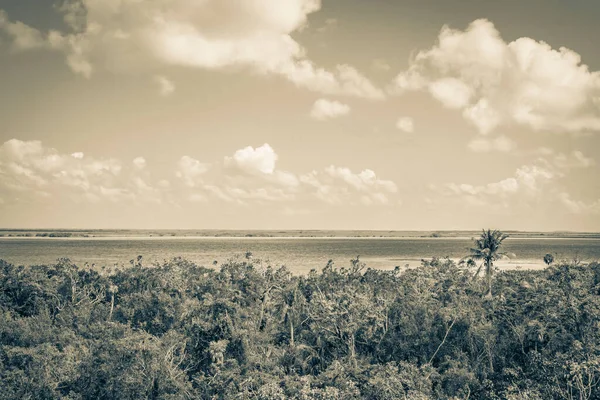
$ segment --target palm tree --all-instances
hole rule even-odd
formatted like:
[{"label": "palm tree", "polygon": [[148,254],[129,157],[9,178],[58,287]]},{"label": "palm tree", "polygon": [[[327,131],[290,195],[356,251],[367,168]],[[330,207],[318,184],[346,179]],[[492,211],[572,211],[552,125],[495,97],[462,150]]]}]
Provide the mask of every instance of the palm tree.
[{"label": "palm tree", "polygon": [[509,236],[497,230],[483,230],[478,240],[475,240],[475,247],[469,249],[470,251],[470,255],[466,257],[472,260],[483,260],[476,273],[475,276],[478,276],[481,268],[485,266],[485,273],[488,290],[488,296],[491,297],[492,293],[491,280],[493,272],[493,265],[494,261],[498,260],[506,254],[499,251],[502,243]]}]

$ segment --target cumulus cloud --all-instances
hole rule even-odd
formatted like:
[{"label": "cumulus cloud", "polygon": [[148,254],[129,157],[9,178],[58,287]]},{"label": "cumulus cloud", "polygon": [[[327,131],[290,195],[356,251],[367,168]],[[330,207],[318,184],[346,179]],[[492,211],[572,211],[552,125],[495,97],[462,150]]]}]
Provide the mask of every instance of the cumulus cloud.
[{"label": "cumulus cloud", "polygon": [[[136,1],[67,0],[61,8],[66,22],[70,27],[70,32],[51,31],[44,39],[49,47],[64,52],[72,70],[89,78],[98,67],[116,71],[155,71],[166,66],[178,66],[216,70],[237,67],[243,67],[260,74],[273,74],[281,76],[298,86],[328,94],[342,94],[374,99],[382,99],[385,94],[351,66],[340,64],[331,71],[315,66],[306,55],[306,50],[290,35],[306,26],[308,15],[321,9],[320,0],[264,0],[240,1],[206,0]],[[4,15],[4,20],[0,15],[0,27],[24,48],[35,48],[43,36],[38,30],[28,27],[15,28]]]},{"label": "cumulus cloud", "polygon": [[415,128],[414,127],[414,121],[412,118],[408,117],[401,117],[397,120],[396,124],[396,128],[404,132],[409,133],[413,133]]},{"label": "cumulus cloud", "polygon": [[310,115],[313,119],[319,120],[323,120],[335,118],[350,114],[350,108],[348,105],[341,103],[337,101],[333,101],[325,99],[318,99],[313,105],[311,110]]},{"label": "cumulus cloud", "polygon": [[510,152],[516,148],[516,144],[509,138],[505,136],[498,136],[500,137],[492,138],[482,137],[476,138],[469,142],[468,147],[471,151],[476,152],[483,153],[487,153],[495,151],[507,153]]},{"label": "cumulus cloud", "polygon": [[500,126],[519,125],[540,131],[563,131],[572,132],[600,130],[600,72],[591,72],[586,64],[582,64],[580,55],[566,48],[554,49],[547,43],[524,37],[509,43],[505,42],[498,31],[490,21],[482,19],[472,22],[465,31],[444,27],[440,33],[438,43],[428,50],[420,51],[411,61],[410,68],[398,75],[394,82],[393,91],[402,93],[408,91],[427,91],[447,108],[461,110],[465,119],[471,123],[484,135]]},{"label": "cumulus cloud", "polygon": [[455,78],[441,78],[441,79],[434,81],[429,84],[428,90],[433,97],[442,103],[445,107],[453,109],[460,109],[466,107],[469,103],[473,95],[473,92],[471,88],[460,80]]},{"label": "cumulus cloud", "polygon": [[273,174],[278,157],[278,156],[270,145],[266,143],[256,149],[250,146],[236,151],[233,157],[225,157],[225,165],[237,167],[241,170],[252,173]]}]

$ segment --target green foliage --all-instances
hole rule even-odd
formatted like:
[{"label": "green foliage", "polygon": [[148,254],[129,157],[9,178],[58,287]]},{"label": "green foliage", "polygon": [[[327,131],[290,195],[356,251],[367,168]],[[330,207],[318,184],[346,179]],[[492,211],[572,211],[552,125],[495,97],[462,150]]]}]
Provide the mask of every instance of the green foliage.
[{"label": "green foliage", "polygon": [[[357,256],[347,267],[336,268],[331,261],[320,273],[314,271],[306,276],[293,276],[285,267],[275,269],[247,254],[231,259],[217,271],[177,259],[154,265],[143,265],[141,256],[133,260],[131,267],[105,274],[75,266],[65,258],[54,265],[22,267],[0,262],[0,399],[375,399],[600,399],[600,264],[554,264],[544,271],[500,271],[492,282],[494,298],[483,296],[488,284],[473,279],[472,272],[448,259],[430,259],[416,269],[385,271],[369,269]],[[485,230],[475,248],[490,265],[497,259],[504,235]]]}]

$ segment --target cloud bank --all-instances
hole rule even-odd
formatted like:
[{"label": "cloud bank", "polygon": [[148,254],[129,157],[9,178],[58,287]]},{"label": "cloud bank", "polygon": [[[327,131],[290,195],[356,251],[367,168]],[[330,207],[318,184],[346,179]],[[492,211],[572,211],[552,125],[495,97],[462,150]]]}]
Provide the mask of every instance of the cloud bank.
[{"label": "cloud bank", "polygon": [[158,179],[152,175],[150,165],[144,157],[137,157],[127,164],[115,159],[97,159],[80,152],[65,155],[55,149],[46,147],[39,141],[25,141],[11,139],[0,146],[0,197],[4,203],[30,203],[59,201],[86,202],[97,204],[102,202],[155,203],[181,205],[187,202],[213,202],[243,205],[283,202],[290,205],[317,202],[327,204],[368,205],[385,205],[390,203],[390,197],[396,197],[398,193],[395,183],[381,179],[370,168],[356,173],[350,169],[331,165],[323,170],[300,174],[278,169],[277,164],[279,157],[269,143],[255,148],[251,146],[239,149],[219,163],[207,163],[189,156],[182,156],[170,171],[168,179]]},{"label": "cloud bank", "polygon": [[588,203],[578,200],[574,200],[566,190],[561,180],[567,177],[573,169],[586,169],[595,165],[595,161],[579,151],[574,151],[569,154],[552,152],[546,156],[537,158],[534,162],[517,168],[513,176],[498,181],[485,184],[449,183],[444,185],[431,187],[437,194],[441,196],[438,200],[447,206],[452,202],[458,202],[467,207],[478,207],[496,212],[515,213],[521,207],[531,209],[553,205],[558,205],[560,209],[573,213],[600,214],[600,200]]}]

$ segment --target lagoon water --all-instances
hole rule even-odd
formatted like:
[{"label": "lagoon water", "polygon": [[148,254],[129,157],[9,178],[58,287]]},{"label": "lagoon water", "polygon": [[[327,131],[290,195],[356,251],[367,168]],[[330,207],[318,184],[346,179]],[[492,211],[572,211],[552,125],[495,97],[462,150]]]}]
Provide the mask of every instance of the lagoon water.
[{"label": "lagoon water", "polygon": [[[286,265],[294,273],[305,273],[314,268],[320,270],[331,258],[337,267],[348,266],[350,259],[359,255],[368,267],[390,269],[396,266],[417,266],[421,259],[437,256],[457,259],[465,255],[472,243],[470,239],[452,238],[241,238],[237,237],[213,238],[209,237],[163,238],[123,238],[106,237],[102,238],[0,238],[0,258],[14,264],[27,265],[54,263],[58,258],[67,258],[79,265],[91,264],[112,266],[116,264],[128,265],[130,260],[142,255],[145,264],[180,256],[210,268],[215,260],[219,265],[235,255],[242,255],[248,251],[252,252],[253,258],[267,261],[274,266]],[[600,239],[548,238],[510,238],[505,241],[504,251],[511,253],[511,258],[499,263],[504,268],[537,268],[543,266],[542,259],[546,253],[552,253],[556,260],[570,260],[593,261],[600,260]]]}]

